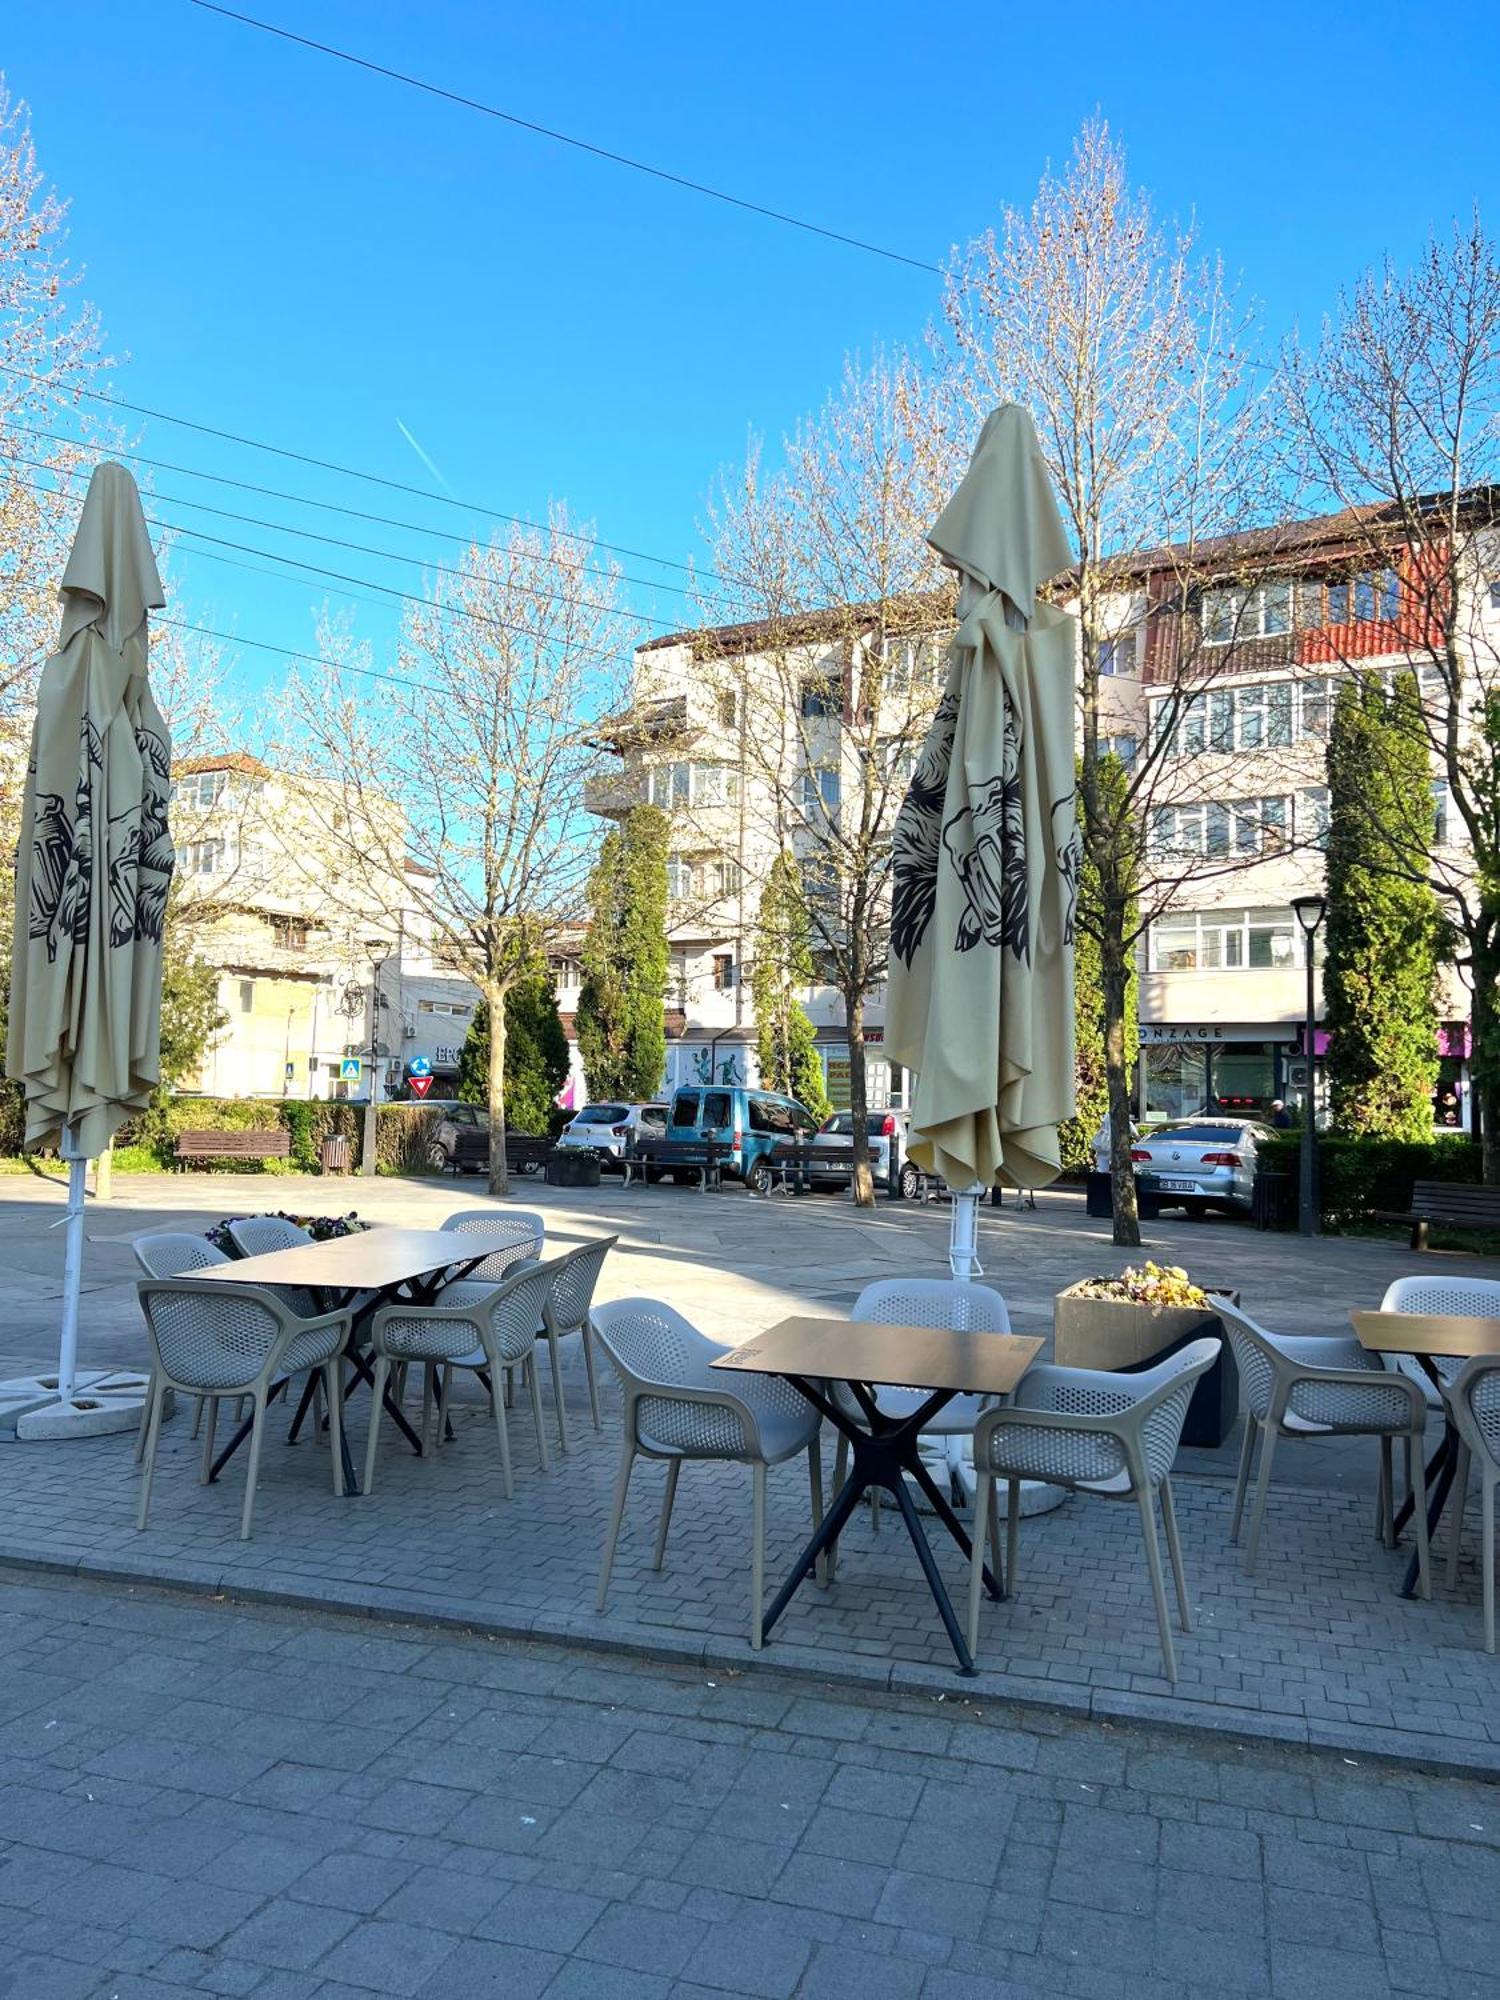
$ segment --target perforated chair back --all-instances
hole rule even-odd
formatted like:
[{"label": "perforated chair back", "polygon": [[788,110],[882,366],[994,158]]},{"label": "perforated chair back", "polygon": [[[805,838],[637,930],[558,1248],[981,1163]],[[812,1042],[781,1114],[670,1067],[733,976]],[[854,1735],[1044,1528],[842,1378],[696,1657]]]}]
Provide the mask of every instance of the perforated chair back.
[{"label": "perforated chair back", "polygon": [[1003,1295],[986,1285],[933,1278],[901,1278],[878,1281],[863,1288],[851,1312],[852,1320],[872,1323],[940,1328],[951,1331],[1009,1333],[1012,1327]]},{"label": "perforated chair back", "polygon": [[592,1315],[594,1328],[627,1389],[680,1386],[721,1388],[727,1386],[710,1372],[713,1359],[722,1351],[668,1303],[637,1296],[597,1307]]},{"label": "perforated chair back", "polygon": [[132,1249],[138,1264],[147,1277],[166,1278],[230,1262],[228,1254],[200,1234],[184,1231],[151,1232],[133,1240]]},{"label": "perforated chair back", "polygon": [[544,1252],[546,1228],[545,1217],[534,1211],[493,1207],[455,1212],[446,1217],[440,1226],[445,1231],[481,1234],[494,1239],[495,1249],[469,1275],[466,1283],[485,1282],[498,1283],[517,1262],[540,1257]]},{"label": "perforated chair back", "polygon": [[337,1315],[301,1332],[295,1317],[273,1291],[259,1287],[195,1284],[190,1280],[142,1280],[137,1287],[159,1369],[175,1387],[211,1394],[249,1391],[277,1354],[277,1365],[288,1374],[323,1363],[340,1352],[348,1321]]},{"label": "perforated chair back", "polygon": [[1500,1470],[1500,1361],[1487,1355],[1466,1362],[1450,1388],[1449,1396],[1465,1441],[1473,1453],[1489,1460],[1491,1467]]},{"label": "perforated chair back", "polygon": [[[1394,1280],[1381,1300],[1381,1311],[1441,1316],[1500,1318],[1500,1280],[1445,1274],[1422,1274]],[[1387,1356],[1388,1362],[1421,1384],[1431,1405],[1439,1406],[1442,1398],[1431,1378],[1412,1355]],[[1447,1385],[1457,1377],[1463,1365],[1460,1357],[1430,1356],[1440,1380]]]},{"label": "perforated chair back", "polygon": [[262,1215],[231,1220],[225,1226],[241,1257],[261,1255],[309,1244],[313,1241],[311,1234],[300,1226],[280,1216]]},{"label": "perforated chair back", "polygon": [[553,1331],[563,1335],[580,1329],[589,1318],[594,1293],[606,1258],[619,1239],[612,1236],[583,1246],[544,1268],[555,1272],[547,1304],[547,1311]]}]

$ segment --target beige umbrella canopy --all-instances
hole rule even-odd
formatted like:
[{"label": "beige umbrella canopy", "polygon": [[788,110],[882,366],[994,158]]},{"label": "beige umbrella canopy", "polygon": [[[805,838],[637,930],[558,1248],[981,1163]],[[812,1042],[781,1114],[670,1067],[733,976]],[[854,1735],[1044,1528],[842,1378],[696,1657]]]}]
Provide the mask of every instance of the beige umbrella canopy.
[{"label": "beige umbrella canopy", "polygon": [[7,1074],[25,1087],[27,1146],[57,1145],[71,1165],[62,1342],[56,1394],[67,1405],[73,1396],[85,1170],[131,1113],[144,1109],[158,1080],[163,922],[174,857],[168,826],[169,736],[147,686],[147,612],[165,602],[134,480],[122,466],[108,462],[95,469],[63,580],[60,640],[41,674],[17,861]]},{"label": "beige umbrella canopy", "polygon": [[958,631],[950,649],[947,686],[895,827],[888,1036],[891,1059],[917,1072],[909,1151],[916,1162],[958,1190],[1001,1184],[1043,1186],[1059,1173],[1057,1124],[1074,1111],[1073,927],[1080,854],[1076,820],[1074,744],[1075,628],[1072,618],[1036,597],[1040,586],[1072,560],[1031,420],[1019,406],[1006,404],[988,417],[966,475],[928,538],[960,579]]}]

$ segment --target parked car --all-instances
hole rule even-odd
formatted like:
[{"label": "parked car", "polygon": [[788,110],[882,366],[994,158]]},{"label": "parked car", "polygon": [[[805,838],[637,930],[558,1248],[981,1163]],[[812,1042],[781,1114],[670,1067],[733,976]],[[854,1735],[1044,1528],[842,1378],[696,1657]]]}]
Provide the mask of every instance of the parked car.
[{"label": "parked car", "polygon": [[764,1158],[780,1139],[812,1139],[819,1123],[808,1109],[795,1100],[777,1094],[735,1086],[678,1089],[671,1101],[666,1137],[680,1140],[713,1139],[725,1149],[719,1161],[723,1174],[743,1179],[752,1192],[763,1193],[770,1188],[770,1174]]},{"label": "parked car", "polygon": [[[905,1110],[883,1109],[871,1111],[868,1116],[868,1130],[870,1145],[877,1157],[873,1171],[876,1181],[883,1186],[889,1187],[891,1143],[893,1138],[898,1139],[898,1155],[904,1161],[900,1170],[903,1193],[913,1199],[918,1192],[919,1176],[916,1168],[904,1160],[909,1114]],[[815,1153],[821,1147],[850,1147],[853,1135],[853,1116],[849,1110],[833,1112],[824,1122],[811,1142]],[[816,1165],[811,1171],[816,1179]]]},{"label": "parked car", "polygon": [[487,1171],[488,1141],[488,1116],[485,1107],[453,1101],[431,1107],[443,1115],[427,1141],[426,1160],[428,1167],[438,1172],[457,1167],[475,1171]]},{"label": "parked car", "polygon": [[1212,1207],[1229,1213],[1251,1211],[1258,1144],[1276,1136],[1262,1125],[1241,1120],[1206,1116],[1179,1120],[1143,1135],[1132,1146],[1131,1157],[1140,1184],[1157,1194],[1163,1206],[1180,1206],[1190,1215],[1202,1215]]},{"label": "parked car", "polygon": [[615,1100],[586,1104],[562,1131],[555,1144],[558,1150],[589,1149],[596,1153],[602,1165],[621,1162],[628,1147],[635,1138],[660,1138],[666,1136],[667,1108],[663,1103],[631,1104]]}]

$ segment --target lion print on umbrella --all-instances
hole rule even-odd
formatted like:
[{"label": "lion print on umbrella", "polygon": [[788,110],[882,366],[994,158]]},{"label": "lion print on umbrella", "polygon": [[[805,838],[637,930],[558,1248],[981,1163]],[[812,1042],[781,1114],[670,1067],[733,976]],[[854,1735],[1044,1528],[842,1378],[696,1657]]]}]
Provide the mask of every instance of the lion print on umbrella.
[{"label": "lion print on umbrella", "polygon": [[[74,811],[70,816],[63,794],[49,793],[38,796],[33,818],[31,892],[28,931],[31,939],[44,943],[49,962],[55,962],[61,942],[86,943],[92,906],[93,872],[93,791],[96,772],[103,767],[103,746],[98,730],[86,715],[80,727],[80,773]],[[110,945],[116,947],[139,940],[160,941],[174,857],[166,816],[170,777],[168,745],[155,731],[137,730],[135,739],[144,764],[142,802],[111,818],[109,839]]]}]

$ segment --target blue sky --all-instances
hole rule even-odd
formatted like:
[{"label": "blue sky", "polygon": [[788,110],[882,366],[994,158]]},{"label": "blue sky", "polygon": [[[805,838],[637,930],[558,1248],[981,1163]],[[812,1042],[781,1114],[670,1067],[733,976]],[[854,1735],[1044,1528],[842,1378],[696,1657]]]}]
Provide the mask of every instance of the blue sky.
[{"label": "blue sky", "polygon": [[[937,306],[938,280],[705,201],[278,42],[175,0],[26,0],[8,19],[2,59],[11,88],[29,101],[43,168],[72,204],[71,247],[121,355],[117,392],[142,403],[426,487],[432,480],[397,426],[407,425],[457,494],[525,515],[561,500],[609,540],[681,560],[696,554],[705,492],[756,430],[777,437],[836,380],[845,351],[917,338]],[[1500,8],[1459,0],[1435,15],[1391,0],[1216,10],[1184,5],[1036,7],[845,5],[500,7],[455,0],[243,0],[248,11],[654,163],[933,262],[1030,194],[1045,160],[1063,161],[1079,123],[1098,107],[1128,143],[1132,172],[1166,213],[1192,213],[1278,327],[1315,321],[1340,284],[1387,251],[1400,259],[1478,198],[1500,227],[1494,109],[1500,77]],[[180,554],[173,561],[178,613],[294,648],[309,645],[324,583],[279,580]],[[152,422],[140,446],[157,457],[463,531],[485,524]],[[304,547],[304,559],[419,588],[417,570]],[[297,515],[316,527],[443,559],[440,542]],[[635,588],[632,604],[657,626],[677,623],[684,602],[668,589]],[[255,513],[287,511],[160,474],[159,488]],[[244,684],[273,695],[284,666],[245,651]],[[290,551],[293,543],[177,510],[215,533]],[[356,605],[357,626],[388,653],[393,617]]]}]

